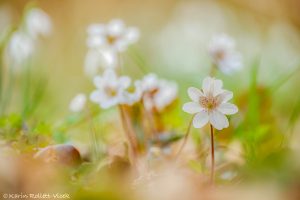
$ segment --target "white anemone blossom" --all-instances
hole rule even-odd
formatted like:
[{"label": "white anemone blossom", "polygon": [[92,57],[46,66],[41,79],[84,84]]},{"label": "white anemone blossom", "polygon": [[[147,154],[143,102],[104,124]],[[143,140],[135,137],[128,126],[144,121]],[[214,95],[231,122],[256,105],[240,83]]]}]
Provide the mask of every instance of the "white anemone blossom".
[{"label": "white anemone blossom", "polygon": [[83,110],[85,106],[86,102],[87,99],[85,94],[81,93],[80,93],[76,95],[71,101],[69,105],[69,109],[73,112],[79,112]]},{"label": "white anemone blossom", "polygon": [[209,54],[211,57],[213,62],[222,72],[226,74],[230,74],[242,68],[242,58],[239,52],[236,51],[235,45],[235,41],[231,38],[228,36],[224,34],[220,34],[213,37],[209,45],[208,50]]},{"label": "white anemone blossom", "polygon": [[51,34],[52,30],[52,23],[50,17],[42,10],[38,8],[33,8],[29,10],[30,11],[26,14],[25,21],[25,30],[31,37],[36,38],[40,35],[45,36],[47,36]]},{"label": "white anemone blossom", "polygon": [[138,92],[134,92],[130,93],[128,90],[130,87],[131,83],[131,79],[127,76],[122,76],[118,77],[115,72],[111,69],[106,69],[108,70],[105,70],[102,76],[98,76],[94,77],[94,85],[95,85],[97,89],[91,93],[90,98],[92,102],[97,103],[104,109],[109,108],[116,105],[122,104],[131,105],[136,102],[139,101],[139,97]]},{"label": "white anemone blossom", "polygon": [[174,101],[177,97],[178,90],[177,85],[174,81],[170,81],[162,79],[160,79],[154,74],[152,73],[145,76],[144,77],[141,81],[136,81],[136,83],[142,92],[143,101],[144,105],[147,110],[152,110],[161,111],[164,109]]},{"label": "white anemone blossom", "polygon": [[238,108],[233,104],[227,102],[233,97],[233,93],[227,90],[224,90],[222,81],[210,77],[206,77],[203,81],[202,86],[202,90],[192,87],[188,88],[188,94],[192,101],[184,104],[182,109],[186,112],[191,114],[195,114],[193,121],[193,126],[196,128],[200,128],[209,123],[216,129],[221,130],[229,126],[228,118],[224,115],[230,115],[234,114],[238,112]]},{"label": "white anemone blossom", "polygon": [[11,62],[12,62],[13,66],[18,66],[21,64],[31,56],[33,55],[35,48],[35,42],[25,33],[21,31],[20,31],[13,33],[8,44],[7,51],[9,57]]},{"label": "white anemone blossom", "polygon": [[48,36],[51,32],[52,28],[52,24],[50,19],[48,15],[42,10],[37,8],[32,8],[34,9],[29,10],[25,17],[24,23],[17,31],[13,33],[8,43],[7,50],[8,60],[14,67],[22,65],[25,62],[34,54],[37,44],[37,37],[41,35]]},{"label": "white anemone blossom", "polygon": [[115,20],[111,20],[108,24],[93,24],[89,26],[87,31],[88,33],[87,45],[91,48],[103,47],[107,47],[112,49],[116,51],[117,52],[122,52],[126,50],[129,45],[135,42],[139,39],[139,34],[140,36],[139,30],[135,27],[126,27],[123,21],[119,19],[113,19]]}]

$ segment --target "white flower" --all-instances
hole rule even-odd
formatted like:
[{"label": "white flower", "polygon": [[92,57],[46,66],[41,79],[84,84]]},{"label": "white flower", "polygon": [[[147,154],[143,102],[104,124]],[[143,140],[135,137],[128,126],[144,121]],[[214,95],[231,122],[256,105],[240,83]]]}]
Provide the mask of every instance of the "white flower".
[{"label": "white flower", "polygon": [[26,16],[25,21],[25,27],[26,31],[31,37],[36,38],[40,35],[47,36],[52,32],[52,23],[50,17],[42,10],[38,8],[34,8],[30,10],[29,11]]},{"label": "white flower", "polygon": [[213,62],[222,72],[226,74],[230,74],[233,72],[242,68],[242,59],[240,53],[236,51],[235,47],[235,43],[233,39],[224,34],[223,34],[213,37],[209,45],[208,51],[211,57]]},{"label": "white flower", "polygon": [[85,106],[86,102],[87,99],[85,94],[81,93],[80,93],[76,95],[71,101],[69,105],[69,109],[73,112],[79,112],[83,110]]},{"label": "white flower", "polygon": [[116,68],[117,64],[117,56],[115,53],[108,49],[103,49],[101,50],[97,48],[93,48],[95,49],[90,49],[87,54],[85,60],[84,68],[85,72],[88,76],[93,77],[98,74],[101,68],[101,67],[105,69],[106,68]]},{"label": "white flower", "polygon": [[122,76],[118,77],[112,69],[108,69],[104,71],[103,76],[96,76],[94,79],[94,83],[97,89],[93,92],[91,93],[90,98],[92,102],[98,103],[101,107],[105,109],[119,104],[125,104],[130,105],[134,103],[140,99],[137,99],[138,95],[134,93],[129,93],[128,90],[130,86],[131,82],[130,78],[126,76]]},{"label": "white flower", "polygon": [[137,41],[139,37],[139,31],[137,28],[133,27],[126,27],[123,21],[118,19],[113,19],[115,20],[111,20],[108,24],[93,24],[88,27],[88,34],[87,45],[91,48],[106,47],[110,48],[117,52],[121,52],[126,50],[129,45]]},{"label": "white flower", "polygon": [[151,74],[146,75],[141,81],[137,81],[136,84],[141,88],[143,95],[143,102],[146,109],[150,110],[154,109],[158,111],[162,111],[162,110],[173,102],[177,97],[178,88],[176,83],[172,81],[162,80],[164,79],[159,79],[156,75],[151,73]]},{"label": "white flower", "polygon": [[9,60],[12,64],[12,66],[18,66],[28,59],[34,53],[35,47],[35,42],[25,33],[21,31],[16,31],[18,32],[13,33],[8,44],[7,51],[8,57],[9,55]]},{"label": "white flower", "polygon": [[32,56],[35,50],[37,43],[37,37],[40,35],[49,35],[51,31],[52,27],[51,21],[47,14],[43,11],[37,8],[33,8],[26,14],[25,21],[22,27],[20,27],[17,31],[13,33],[8,44],[7,51],[9,62],[14,66],[19,66],[23,64],[28,59]]},{"label": "white flower", "polygon": [[123,104],[132,105],[135,103],[140,101],[142,96],[143,91],[142,90],[141,86],[138,81],[135,81],[134,86],[135,87],[127,88],[128,89],[124,90],[123,95]]},{"label": "white flower", "polygon": [[184,104],[182,109],[186,112],[191,114],[195,114],[193,121],[193,126],[196,128],[202,128],[205,124],[209,123],[216,129],[220,130],[229,126],[229,122],[225,115],[230,115],[234,114],[238,112],[238,108],[233,104],[227,102],[233,97],[233,93],[229,91],[222,89],[223,85],[222,81],[210,77],[206,77],[203,81],[202,90],[192,87],[188,88],[188,94],[192,101]]}]

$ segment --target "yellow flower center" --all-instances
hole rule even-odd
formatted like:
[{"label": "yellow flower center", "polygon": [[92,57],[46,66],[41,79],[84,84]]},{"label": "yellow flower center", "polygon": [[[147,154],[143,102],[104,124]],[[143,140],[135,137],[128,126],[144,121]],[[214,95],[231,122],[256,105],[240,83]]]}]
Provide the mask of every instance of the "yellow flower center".
[{"label": "yellow flower center", "polygon": [[215,55],[215,59],[218,60],[223,60],[225,56],[225,52],[222,50],[220,50],[216,52]]},{"label": "yellow flower center", "polygon": [[106,94],[109,96],[113,97],[117,95],[117,92],[115,88],[108,86],[104,88]]},{"label": "yellow flower center", "polygon": [[114,44],[116,42],[117,38],[116,36],[111,35],[107,35],[106,38],[109,44]]},{"label": "yellow flower center", "polygon": [[201,106],[209,110],[213,110],[214,109],[218,106],[218,102],[217,99],[210,95],[210,96],[205,97],[203,96],[200,97],[199,102]]},{"label": "yellow flower center", "polygon": [[153,89],[149,91],[149,96],[153,97],[152,98],[158,93],[159,89],[160,88],[153,88]]}]

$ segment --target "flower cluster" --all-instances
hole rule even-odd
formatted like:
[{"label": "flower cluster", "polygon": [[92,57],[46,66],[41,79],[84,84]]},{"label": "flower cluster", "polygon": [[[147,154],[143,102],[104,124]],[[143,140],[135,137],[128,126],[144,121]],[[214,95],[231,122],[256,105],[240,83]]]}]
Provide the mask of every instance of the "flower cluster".
[{"label": "flower cluster", "polygon": [[137,28],[133,27],[126,27],[123,21],[118,19],[115,19],[110,21],[107,25],[101,24],[93,24],[88,27],[88,38],[87,43],[88,47],[93,48],[104,47],[109,48],[115,51],[116,52],[122,52],[126,50],[129,44],[131,44],[137,41],[139,37],[139,31]]},{"label": "flower cluster", "polygon": [[127,76],[117,76],[115,72],[111,68],[104,71],[103,76],[96,76],[94,79],[94,85],[96,86],[96,90],[90,94],[90,98],[93,102],[97,103],[103,108],[108,108],[120,104],[131,105],[142,100],[142,101],[147,109],[154,109],[158,111],[162,110],[176,99],[177,95],[177,86],[175,82],[160,79],[159,80],[155,74],[149,74],[144,76],[142,80],[138,80],[134,82],[134,89],[131,89],[133,85],[131,79]]},{"label": "flower cluster", "polygon": [[160,79],[154,74],[153,73],[146,75],[141,81],[137,81],[137,85],[142,88],[141,89],[143,94],[142,97],[143,102],[146,109],[150,110],[161,111],[166,107],[172,103],[177,97],[177,86],[176,82],[162,79]]},{"label": "flower cluster", "polygon": [[35,50],[38,37],[41,36],[50,36],[52,29],[52,23],[50,17],[42,10],[38,8],[32,8],[27,12],[25,16],[24,23],[13,33],[11,37],[8,45],[7,52],[9,60],[12,64],[12,66],[19,66],[31,56],[32,56]]},{"label": "flower cluster", "polygon": [[[142,104],[141,114],[142,128],[145,135],[145,139],[156,139],[159,141],[161,137],[157,137],[162,133],[161,128],[162,126],[158,123],[160,114],[177,99],[178,93],[177,82],[161,79],[154,73],[147,74],[139,80],[132,81],[130,77],[119,73],[119,68],[123,67],[120,58],[120,53],[125,51],[129,45],[137,41],[139,37],[139,30],[131,27],[127,28],[121,20],[112,20],[107,25],[101,24],[93,24],[88,27],[88,32],[87,45],[89,49],[85,61],[85,72],[93,77],[93,82],[96,88],[90,95],[90,100],[94,103],[98,104],[102,109],[107,109],[118,105],[120,113],[120,117],[126,138],[128,142],[128,157],[132,166],[137,166],[138,146],[139,143],[136,131],[132,124],[132,115],[129,111],[129,107],[124,107],[123,105],[131,106],[137,103]],[[214,129],[221,130],[229,126],[229,122],[226,115],[231,115],[238,112],[238,108],[234,104],[227,102],[233,98],[233,93],[223,88],[223,81],[210,77],[206,77],[203,81],[201,89],[193,87],[188,88],[188,94],[192,102],[185,103],[182,108],[187,113],[193,114],[193,118],[188,128],[182,145],[177,154],[178,156],[185,144],[192,123],[195,128],[202,128],[209,122],[211,135],[211,183],[214,179]],[[236,52],[233,40],[224,35],[213,38],[209,47],[209,52],[214,64],[211,69],[218,69],[225,73],[229,73],[241,67],[241,60],[239,54]],[[71,102],[69,107],[71,111],[78,112],[82,110],[86,102],[86,96],[83,94],[78,94]],[[99,73],[100,66],[105,66],[103,73]],[[148,150],[154,149],[150,145]]]},{"label": "flower cluster", "polygon": [[139,96],[138,92],[136,92],[131,94],[126,90],[130,87],[131,81],[131,79],[127,76],[122,76],[118,77],[115,72],[111,69],[107,69],[103,74],[102,76],[96,76],[94,79],[94,85],[95,85],[97,89],[93,92],[91,93],[90,98],[93,102],[97,103],[103,108],[107,108],[120,104],[130,104],[134,103],[134,100],[138,100]]},{"label": "flower cluster", "polygon": [[87,31],[88,35],[87,42],[88,52],[86,56],[85,63],[85,71],[87,75],[92,76],[98,74],[100,67],[109,68],[116,68],[118,64],[118,59],[119,53],[123,52],[127,49],[129,45],[135,43],[139,38],[139,30],[134,27],[126,27],[123,21],[118,19],[114,19],[107,24],[93,24],[89,26]]},{"label": "flower cluster", "polygon": [[[128,47],[139,39],[139,30],[134,27],[126,27],[123,21],[115,19],[106,24],[93,24],[88,27],[87,32],[88,32],[87,45],[89,49],[85,61],[85,72],[93,78],[93,82],[97,89],[91,93],[90,97],[91,101],[100,105],[100,107],[106,109],[118,105],[133,105],[134,103],[141,102],[147,110],[161,111],[173,102],[177,97],[177,84],[174,82],[160,79],[153,73],[146,75],[140,80],[132,81],[130,77],[126,76],[119,76],[117,72],[117,66],[121,66],[119,54],[125,51]],[[99,72],[102,65],[104,67],[104,71],[101,76]]]}]

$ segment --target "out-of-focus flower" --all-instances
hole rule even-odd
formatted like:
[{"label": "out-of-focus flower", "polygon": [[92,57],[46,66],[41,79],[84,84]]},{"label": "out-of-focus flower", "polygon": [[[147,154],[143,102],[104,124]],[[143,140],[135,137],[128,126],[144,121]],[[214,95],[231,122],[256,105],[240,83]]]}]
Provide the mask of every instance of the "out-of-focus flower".
[{"label": "out-of-focus flower", "polygon": [[32,8],[34,9],[30,9],[28,13],[26,14],[25,23],[25,29],[26,31],[31,37],[36,38],[40,35],[45,36],[47,36],[51,34],[52,30],[52,23],[50,17],[42,10],[38,8]]},{"label": "out-of-focus flower", "polygon": [[40,35],[46,36],[50,34],[52,29],[52,24],[50,19],[48,15],[42,10],[37,8],[32,8],[26,15],[24,24],[20,27],[19,27],[17,31],[13,33],[8,44],[7,50],[8,60],[12,65],[16,67],[23,64],[27,60],[33,55],[37,45],[37,40]]},{"label": "out-of-focus flower", "polygon": [[17,66],[26,60],[34,53],[35,47],[35,42],[25,33],[21,31],[20,31],[13,33],[13,34],[10,39],[7,50],[8,55],[14,66],[16,65]]},{"label": "out-of-focus flower", "polygon": [[96,76],[94,79],[94,83],[97,89],[93,92],[91,93],[90,98],[93,102],[98,103],[101,107],[105,109],[119,104],[128,104],[130,105],[134,103],[135,97],[135,93],[129,93],[128,91],[128,87],[129,89],[131,83],[131,79],[127,76],[122,76],[118,77],[112,69],[108,69],[104,71],[103,76]]},{"label": "out-of-focus flower", "polygon": [[140,101],[142,96],[142,90],[140,85],[139,82],[136,81],[133,86],[128,88],[125,91],[124,89],[123,96],[123,104],[132,105],[135,103]]},{"label": "out-of-focus flower", "polygon": [[211,57],[213,62],[222,72],[226,74],[230,74],[235,71],[240,69],[242,66],[242,59],[240,53],[236,51],[235,47],[235,43],[233,39],[228,36],[224,34],[219,34],[221,35],[214,36],[211,41],[208,48],[208,51]]},{"label": "out-of-focus flower", "polygon": [[154,109],[158,111],[162,111],[162,110],[173,102],[177,97],[178,88],[176,83],[172,81],[162,80],[164,79],[159,79],[156,75],[151,73],[151,74],[146,75],[141,81],[137,81],[136,84],[140,87],[142,91],[143,101],[146,108],[146,109],[150,110]]},{"label": "out-of-focus flower", "polygon": [[106,47],[111,48],[117,52],[121,52],[126,50],[129,45],[135,42],[139,39],[139,31],[137,28],[133,27],[126,27],[123,21],[119,19],[113,19],[115,20],[111,20],[108,24],[93,24],[88,27],[88,35],[87,44],[89,48]]},{"label": "out-of-focus flower", "polygon": [[182,109],[186,112],[191,114],[195,114],[193,121],[193,126],[196,128],[200,128],[209,122],[216,129],[220,130],[229,126],[229,122],[225,115],[230,115],[234,114],[238,112],[238,108],[233,104],[227,102],[233,97],[233,93],[229,91],[222,89],[223,85],[222,81],[210,77],[206,77],[203,81],[202,90],[192,87],[188,88],[188,94],[192,101],[184,104]]},{"label": "out-of-focus flower", "polygon": [[102,66],[105,70],[105,68],[115,68],[117,65],[117,55],[109,49],[105,49],[94,48],[90,49],[89,49],[85,59],[84,69],[87,76],[93,77],[98,74]]},{"label": "out-of-focus flower", "polygon": [[123,21],[118,19],[114,19],[107,24],[93,24],[88,27],[87,32],[88,32],[87,45],[89,49],[85,61],[85,70],[86,74],[93,77],[98,74],[101,67],[105,68],[116,68],[121,62],[118,57],[118,53],[125,51],[129,45],[135,42],[139,39],[139,30],[134,27],[126,27]]},{"label": "out-of-focus flower", "polygon": [[86,102],[86,98],[87,99],[85,94],[81,93],[80,93],[76,95],[71,101],[69,105],[69,109],[73,112],[79,112],[83,110],[85,106]]}]

